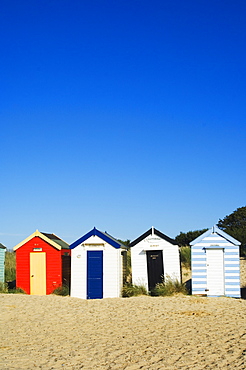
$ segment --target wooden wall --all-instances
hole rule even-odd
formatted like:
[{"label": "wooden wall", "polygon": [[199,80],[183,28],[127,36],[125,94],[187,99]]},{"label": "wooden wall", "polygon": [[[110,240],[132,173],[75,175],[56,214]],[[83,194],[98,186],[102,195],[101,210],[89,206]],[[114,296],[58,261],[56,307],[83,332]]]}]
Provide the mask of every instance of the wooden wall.
[{"label": "wooden wall", "polygon": [[146,255],[146,251],[162,250],[163,256],[164,276],[168,276],[173,279],[178,279],[180,282],[180,261],[179,250],[178,245],[174,245],[156,235],[149,235],[144,239],[137,244],[131,247],[131,254],[132,276],[132,280],[133,284],[141,285],[140,284],[145,285],[146,289],[149,290],[148,283],[147,260]]},{"label": "wooden wall", "polygon": [[[32,253],[34,249],[41,248],[42,252],[46,252],[46,294],[51,294],[53,290],[62,284],[62,272],[61,251],[55,248],[46,242],[42,239],[38,237],[34,237],[25,244],[16,250],[16,286],[24,290],[28,294],[30,294],[30,253]],[[34,253],[39,253],[38,251]]]},{"label": "wooden wall", "polygon": [[103,298],[107,298],[120,297],[123,277],[122,276],[122,263],[121,250],[114,247],[107,243],[97,236],[90,237],[80,245],[71,250],[71,296],[80,298],[87,299],[87,251],[103,251]]},{"label": "wooden wall", "polygon": [[5,280],[5,275],[4,277],[5,271],[5,257],[6,249],[4,248],[0,248],[0,282],[4,282]]},{"label": "wooden wall", "polygon": [[[235,245],[232,238],[228,235],[228,237],[221,235],[221,231],[215,232],[211,229],[210,229],[191,244],[192,274],[192,294],[205,295],[209,296],[218,295],[222,295],[240,298],[240,268],[239,245]],[[210,268],[212,263],[214,271],[211,278]],[[223,291],[221,288],[222,280],[223,278]],[[211,262],[207,261],[209,256]],[[213,259],[213,251],[215,251]],[[212,256],[212,262],[211,259],[211,254]],[[209,272],[210,278],[208,275]]]}]

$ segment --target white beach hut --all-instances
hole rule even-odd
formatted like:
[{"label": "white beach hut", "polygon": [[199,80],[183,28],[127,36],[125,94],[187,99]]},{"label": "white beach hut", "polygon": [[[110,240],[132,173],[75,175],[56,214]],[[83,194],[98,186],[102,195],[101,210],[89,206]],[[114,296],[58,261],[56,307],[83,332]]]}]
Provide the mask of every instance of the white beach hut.
[{"label": "white beach hut", "polygon": [[70,293],[72,297],[87,299],[112,298],[121,296],[121,290],[123,283],[123,260],[122,256],[126,251],[127,248],[114,238],[108,234],[100,231],[95,228],[70,245],[71,253],[71,289]]},{"label": "white beach hut", "polygon": [[156,284],[163,281],[163,277],[169,277],[172,279],[176,279],[180,282],[180,262],[179,247],[175,241],[153,227],[130,243],[132,274],[132,283],[138,285],[144,285],[148,291],[154,290]]},{"label": "white beach hut", "polygon": [[227,296],[240,298],[240,262],[239,247],[241,243],[226,233],[221,230],[216,226],[214,226],[190,243],[191,247],[192,273],[192,294],[211,296]]}]

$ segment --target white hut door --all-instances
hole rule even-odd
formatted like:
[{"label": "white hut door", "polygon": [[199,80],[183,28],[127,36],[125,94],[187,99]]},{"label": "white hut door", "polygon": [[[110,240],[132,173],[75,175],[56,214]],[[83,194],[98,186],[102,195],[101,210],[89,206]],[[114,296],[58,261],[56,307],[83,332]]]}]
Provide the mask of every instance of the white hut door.
[{"label": "white hut door", "polygon": [[211,296],[215,296],[224,295],[224,290],[225,292],[224,285],[224,250],[219,248],[214,248],[216,249],[206,249],[207,263],[207,294]]}]

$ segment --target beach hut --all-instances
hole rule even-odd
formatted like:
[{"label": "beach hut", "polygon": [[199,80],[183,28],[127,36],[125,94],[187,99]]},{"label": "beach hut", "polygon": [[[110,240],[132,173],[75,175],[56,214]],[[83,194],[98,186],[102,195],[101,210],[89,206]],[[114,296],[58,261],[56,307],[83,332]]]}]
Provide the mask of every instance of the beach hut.
[{"label": "beach hut", "polygon": [[70,256],[71,252],[67,243],[54,234],[44,233],[37,230],[36,231],[13,248],[16,254],[16,287],[23,289],[27,294],[38,295],[43,295],[50,294],[57,288],[63,285],[70,285]]},{"label": "beach hut", "polygon": [[138,285],[144,285],[148,291],[152,291],[158,283],[161,283],[165,277],[169,277],[171,279],[180,281],[180,262],[179,247],[175,241],[153,227],[130,243],[132,274],[132,283]]},{"label": "beach hut", "polygon": [[4,282],[5,280],[5,259],[6,247],[2,244],[0,242],[0,282]]},{"label": "beach hut", "polygon": [[105,232],[102,232],[94,228],[86,234],[70,245],[71,253],[71,296],[86,299],[96,299],[103,298],[120,297],[123,279],[123,254],[126,254],[126,247],[117,240]]},{"label": "beach hut", "polygon": [[214,226],[190,243],[191,247],[192,273],[192,294],[211,296],[219,296],[240,297],[240,262],[239,247],[241,243],[226,233],[221,230],[216,226]]}]

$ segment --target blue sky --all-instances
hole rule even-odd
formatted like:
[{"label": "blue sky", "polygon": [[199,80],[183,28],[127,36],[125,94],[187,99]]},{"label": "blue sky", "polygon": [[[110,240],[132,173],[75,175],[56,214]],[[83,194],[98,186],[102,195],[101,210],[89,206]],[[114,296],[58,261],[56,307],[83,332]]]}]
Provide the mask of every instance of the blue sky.
[{"label": "blue sky", "polygon": [[0,5],[1,56],[0,60],[1,86],[0,112],[1,132],[1,219],[0,242],[11,248],[36,230],[54,233],[71,243],[95,226],[100,230],[108,232],[117,238],[133,240],[153,226],[172,238],[182,232],[210,227],[239,207],[246,205],[245,199],[246,79],[246,4],[244,0],[232,2],[227,0],[207,1],[160,0],[151,2],[144,0],[118,1],[45,0],[35,1],[3,0]]}]

